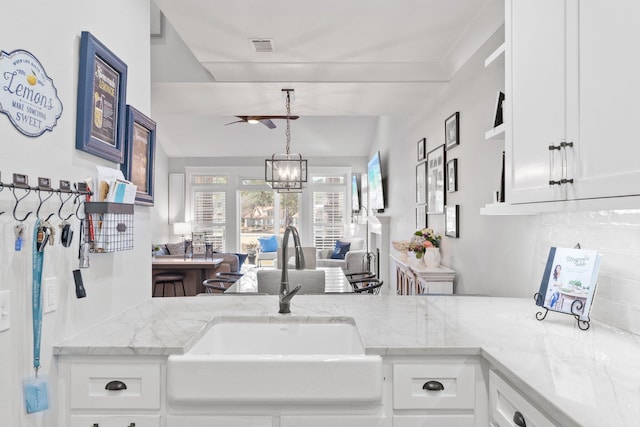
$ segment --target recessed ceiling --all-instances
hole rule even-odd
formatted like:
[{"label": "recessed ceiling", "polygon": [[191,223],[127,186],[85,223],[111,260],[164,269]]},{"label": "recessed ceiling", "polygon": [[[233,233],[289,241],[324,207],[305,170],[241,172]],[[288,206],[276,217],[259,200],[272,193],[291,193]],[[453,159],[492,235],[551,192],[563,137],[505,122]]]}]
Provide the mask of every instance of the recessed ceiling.
[{"label": "recessed ceiling", "polygon": [[[159,139],[170,156],[259,156],[282,150],[284,138],[284,121],[275,129],[245,123],[223,126],[237,115],[284,115],[284,99],[280,90],[285,87],[296,89],[291,113],[302,116],[292,124],[292,150],[299,139],[310,144],[298,150],[306,156],[368,156],[378,115],[410,115],[424,109],[460,67],[504,22],[503,2],[499,0],[326,0],[320,2],[265,0],[155,0],[166,18],[163,40],[152,42],[152,116],[158,123]],[[274,52],[255,52],[253,39],[271,39]]]}]

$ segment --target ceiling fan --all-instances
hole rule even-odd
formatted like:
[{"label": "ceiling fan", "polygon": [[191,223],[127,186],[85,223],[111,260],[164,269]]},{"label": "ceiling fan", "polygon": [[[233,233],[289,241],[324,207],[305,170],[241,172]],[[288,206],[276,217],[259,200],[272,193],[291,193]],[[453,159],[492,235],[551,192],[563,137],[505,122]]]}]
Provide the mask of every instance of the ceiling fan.
[{"label": "ceiling fan", "polygon": [[[271,129],[274,129],[276,126],[272,120],[279,119],[287,119],[287,116],[277,115],[266,115],[262,116],[234,116],[240,119],[240,120],[232,122],[226,124],[224,126],[237,123],[250,123],[254,124],[257,123],[261,123]],[[299,116],[289,116],[289,120],[295,120],[299,118]]]}]

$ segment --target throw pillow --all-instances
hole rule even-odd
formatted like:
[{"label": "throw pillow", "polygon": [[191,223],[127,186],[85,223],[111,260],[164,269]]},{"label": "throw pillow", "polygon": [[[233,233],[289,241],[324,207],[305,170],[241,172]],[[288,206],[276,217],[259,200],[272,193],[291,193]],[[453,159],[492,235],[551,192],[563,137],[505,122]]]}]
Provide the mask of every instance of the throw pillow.
[{"label": "throw pillow", "polygon": [[336,243],[335,247],[331,256],[331,259],[344,259],[347,252],[349,251],[351,243],[349,242],[345,242],[338,240]]},{"label": "throw pillow", "polygon": [[248,254],[236,253],[235,254],[238,258],[238,271],[240,271],[240,269],[244,262],[248,256]]},{"label": "throw pillow", "polygon": [[179,242],[181,243],[168,243],[165,245],[168,253],[170,255],[184,255],[185,253],[184,242]]},{"label": "throw pillow", "polygon": [[168,255],[168,253],[165,245],[163,244],[161,245],[153,245],[152,250],[153,255],[160,256],[164,255]]},{"label": "throw pillow", "polygon": [[278,242],[276,236],[271,236],[269,237],[262,237],[258,238],[258,239],[260,246],[260,251],[263,252],[276,252],[278,247]]}]

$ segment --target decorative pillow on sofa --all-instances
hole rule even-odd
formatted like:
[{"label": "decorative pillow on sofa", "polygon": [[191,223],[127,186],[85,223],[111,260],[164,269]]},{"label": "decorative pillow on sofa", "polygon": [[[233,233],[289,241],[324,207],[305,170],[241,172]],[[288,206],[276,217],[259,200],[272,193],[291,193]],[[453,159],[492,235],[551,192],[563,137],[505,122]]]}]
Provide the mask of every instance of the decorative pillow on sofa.
[{"label": "decorative pillow on sofa", "polygon": [[333,259],[345,259],[346,254],[350,249],[351,242],[345,242],[338,240],[337,239],[335,247],[332,254],[330,258]]},{"label": "decorative pillow on sofa", "polygon": [[244,262],[248,256],[248,254],[236,253],[235,254],[238,258],[238,271],[240,271],[240,269]]},{"label": "decorative pillow on sofa", "polygon": [[278,242],[276,236],[271,236],[269,237],[262,237],[258,238],[258,241],[260,245],[260,251],[263,252],[276,252],[278,247]]},{"label": "decorative pillow on sofa", "polygon": [[168,252],[165,245],[163,244],[159,245],[153,245],[152,247],[152,251],[153,255],[160,256],[164,255],[168,255]]},{"label": "decorative pillow on sofa", "polygon": [[168,253],[170,255],[184,255],[185,253],[184,242],[179,242],[181,243],[168,243],[165,245]]}]

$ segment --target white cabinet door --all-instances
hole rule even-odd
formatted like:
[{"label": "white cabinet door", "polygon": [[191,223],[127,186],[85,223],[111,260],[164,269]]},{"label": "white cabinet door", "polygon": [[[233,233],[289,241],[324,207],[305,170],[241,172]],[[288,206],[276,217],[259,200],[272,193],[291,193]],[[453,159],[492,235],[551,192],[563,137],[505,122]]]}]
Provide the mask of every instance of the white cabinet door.
[{"label": "white cabinet door", "polygon": [[[561,159],[559,151],[549,151],[549,145],[557,145],[566,138],[566,52],[565,34],[566,20],[566,0],[513,0],[506,3],[506,41],[505,62],[507,103],[506,165],[507,203],[519,203],[562,200],[566,197],[566,185],[549,186],[549,179],[560,179]],[[551,160],[550,153],[555,154]]]},{"label": "white cabinet door", "polygon": [[556,427],[557,425],[546,416],[539,411],[522,395],[508,384],[491,369],[489,377],[489,388],[490,410],[491,422],[499,427],[516,427],[520,426],[535,427]]},{"label": "white cabinet door", "polygon": [[611,196],[640,195],[640,164],[637,159],[640,152],[637,135],[637,127],[640,116],[640,52],[636,44],[640,37],[640,3],[636,0],[590,0],[579,2],[579,98],[579,129],[575,132],[570,128],[570,133],[576,133],[575,162],[569,162],[577,169],[568,173],[575,175],[574,184],[568,186],[570,200]]},{"label": "white cabinet door", "polygon": [[[632,0],[518,0],[506,2],[506,81],[507,99],[506,166],[507,202],[514,204],[566,200],[575,200],[640,195],[640,167],[636,159],[639,152],[635,126],[640,114],[640,86],[637,82],[640,71],[640,57],[632,45],[640,36],[637,23],[640,18],[640,2]],[[558,146],[564,141],[573,143],[573,147],[549,151],[550,146]],[[548,181],[557,181],[565,178],[573,182],[560,185],[550,185]]]}]

